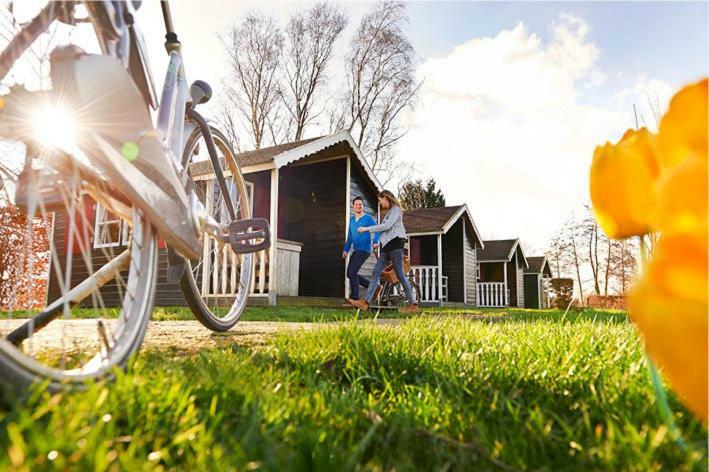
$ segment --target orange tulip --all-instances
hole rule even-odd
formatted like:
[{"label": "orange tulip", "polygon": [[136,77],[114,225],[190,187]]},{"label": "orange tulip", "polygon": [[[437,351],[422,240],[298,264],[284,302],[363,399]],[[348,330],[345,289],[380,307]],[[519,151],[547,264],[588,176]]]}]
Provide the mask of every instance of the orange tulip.
[{"label": "orange tulip", "polygon": [[706,159],[702,159],[693,156],[662,175],[657,184],[657,204],[653,212],[652,225],[654,230],[659,232],[663,235],[684,233],[700,236],[707,232],[708,198],[709,200],[708,181],[709,170]]},{"label": "orange tulip", "polygon": [[662,236],[657,244],[653,259],[629,300],[631,318],[638,326],[644,337],[646,349],[686,404],[697,416],[707,423],[707,369],[709,324],[707,318],[707,249],[705,232],[703,241],[691,235]]},{"label": "orange tulip", "polygon": [[662,151],[660,161],[663,168],[673,167],[691,156],[697,157],[706,161],[708,152],[707,135],[709,124],[707,103],[709,99],[708,92],[708,81],[705,79],[697,83],[688,86],[679,91],[672,99],[668,111],[661,120],[659,134],[660,147]]},{"label": "orange tulip", "polygon": [[613,239],[645,234],[651,230],[650,223],[651,212],[655,204],[655,182],[659,173],[656,154],[655,137],[644,128],[638,131],[628,130],[616,145],[608,143],[601,147],[596,147],[590,173],[590,194],[597,220],[605,232]]},{"label": "orange tulip", "polygon": [[590,192],[599,224],[610,237],[619,238],[655,232],[661,233],[653,257],[629,298],[630,316],[643,334],[646,350],[667,377],[672,386],[690,409],[707,424],[708,418],[707,376],[709,323],[707,316],[709,305],[707,287],[709,282],[708,257],[709,170],[707,161],[708,97],[706,79],[683,89],[673,97],[668,111],[662,119],[658,136],[653,136],[645,130],[627,132],[616,146],[609,144],[596,149],[591,170]]}]

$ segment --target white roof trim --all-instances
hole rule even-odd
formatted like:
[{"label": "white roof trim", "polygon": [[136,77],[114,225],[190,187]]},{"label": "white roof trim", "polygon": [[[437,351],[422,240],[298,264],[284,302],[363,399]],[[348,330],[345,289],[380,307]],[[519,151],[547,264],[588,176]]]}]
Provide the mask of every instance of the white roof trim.
[{"label": "white roof trim", "polygon": [[[549,266],[548,259],[546,255],[540,257],[543,257],[543,261],[540,268],[540,274],[544,274],[544,270],[546,266]],[[551,268],[549,268],[550,273],[551,272]]]},{"label": "white roof trim", "polygon": [[521,247],[519,238],[516,238],[512,248],[509,254],[508,255],[508,261],[510,260],[518,247],[519,247],[520,253],[521,253],[525,268],[528,269],[529,265],[525,255],[524,254],[522,247]]},{"label": "white roof trim", "polygon": [[447,233],[450,229],[460,217],[464,213],[466,213],[470,221],[474,231],[481,244],[481,248],[484,249],[484,243],[480,234],[477,228],[470,212],[467,206],[467,204],[463,204],[452,216],[444,225],[442,229],[443,233]]},{"label": "white roof trim", "polygon": [[444,234],[444,232],[442,231],[431,231],[427,232],[407,232],[407,236],[424,236],[435,235]]},{"label": "white roof trim", "polygon": [[516,238],[514,243],[510,251],[507,256],[507,260],[480,260],[479,262],[485,263],[490,262],[509,262],[514,254],[518,246],[522,255],[522,259],[524,263],[525,268],[528,269],[529,265],[525,255],[520,244],[519,238]]},{"label": "white roof trim", "polygon": [[349,132],[344,130],[337,133],[316,140],[274,156],[273,161],[276,168],[280,168],[338,143],[344,141],[348,143],[360,163],[363,167],[367,175],[374,184],[378,191],[383,190],[383,187],[371,169]]}]

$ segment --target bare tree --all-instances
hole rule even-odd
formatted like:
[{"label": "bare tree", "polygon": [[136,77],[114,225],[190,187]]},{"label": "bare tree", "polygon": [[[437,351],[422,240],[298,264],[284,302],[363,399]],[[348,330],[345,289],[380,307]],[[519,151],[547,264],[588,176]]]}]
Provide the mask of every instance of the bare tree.
[{"label": "bare tree", "polygon": [[590,205],[585,205],[585,213],[583,218],[580,222],[581,235],[588,251],[585,258],[590,266],[593,278],[593,287],[596,295],[600,295],[601,293],[599,280],[602,272],[601,264],[602,256],[599,252],[599,246],[603,245],[604,235],[600,229],[593,215]]},{"label": "bare tree", "polygon": [[236,117],[238,113],[238,108],[235,102],[234,94],[227,92],[223,96],[217,106],[216,113],[216,120],[234,149],[237,153],[241,152],[241,141],[239,131],[239,124],[237,121]]},{"label": "bare tree", "polygon": [[583,236],[583,227],[573,220],[566,226],[566,232],[568,240],[568,244],[571,250],[571,259],[579,287],[579,292],[581,303],[585,302],[584,301],[583,281],[581,275],[581,271],[583,263],[583,257],[581,252]]},{"label": "bare tree", "polygon": [[637,238],[630,238],[624,240],[614,241],[615,250],[611,259],[611,275],[615,281],[618,293],[625,294],[629,288],[637,272],[637,264],[638,242]]},{"label": "bare tree", "polygon": [[549,248],[546,252],[552,271],[556,271],[556,278],[562,278],[562,273],[566,274],[569,270],[568,257],[569,244],[567,239],[561,234],[557,233],[552,239],[550,243]]},{"label": "bare tree", "polygon": [[351,133],[376,174],[385,180],[391,179],[394,161],[392,146],[406,134],[408,127],[403,121],[403,112],[412,108],[421,85],[415,78],[415,53],[402,28],[407,21],[405,5],[397,0],[379,3],[363,18],[351,42],[351,51],[347,57],[347,88],[344,107],[331,120],[331,125],[341,125]]},{"label": "bare tree", "polygon": [[257,150],[264,144],[267,137],[269,119],[276,113],[280,94],[278,79],[278,74],[284,42],[282,33],[275,19],[256,12],[248,13],[240,24],[232,26],[223,41],[228,54],[232,75],[228,80],[233,103],[240,113],[251,136],[254,146]]},{"label": "bare tree", "polygon": [[344,13],[337,7],[332,4],[320,1],[306,12],[293,14],[285,29],[287,43],[283,64],[284,85],[282,89],[283,104],[288,116],[290,124],[288,132],[289,138],[296,141],[302,139],[305,129],[323,110],[317,107],[318,92],[327,84],[326,70],[331,58],[334,44],[346,25],[347,19]]}]

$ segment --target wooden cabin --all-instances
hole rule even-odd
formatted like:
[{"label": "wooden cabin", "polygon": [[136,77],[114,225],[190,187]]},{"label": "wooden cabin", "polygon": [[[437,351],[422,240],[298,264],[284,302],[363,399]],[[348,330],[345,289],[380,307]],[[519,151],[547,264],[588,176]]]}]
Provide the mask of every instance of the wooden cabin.
[{"label": "wooden cabin", "polygon": [[[349,133],[345,131],[336,134],[240,153],[237,157],[252,197],[252,212],[255,217],[267,218],[271,224],[272,242],[271,248],[256,255],[249,304],[276,304],[278,297],[304,296],[309,297],[324,297],[342,300],[346,294],[346,263],[341,256],[347,231],[352,200],[356,195],[363,198],[365,210],[377,217],[377,194],[382,188]],[[128,241],[128,227],[85,196],[85,218],[77,220],[89,222],[77,234],[86,234],[93,250],[91,259],[94,269],[105,262],[104,254],[123,252]],[[185,305],[179,285],[167,282],[167,251],[162,244],[159,256],[156,305]],[[67,246],[66,214],[56,214],[55,218],[54,235],[55,246],[62,257],[67,251],[78,252],[80,246],[74,237],[73,248]],[[217,186],[209,160],[191,164],[192,177],[209,192]],[[121,289],[112,282],[102,288],[103,303],[107,306],[115,305],[120,299]],[[203,284],[204,296],[229,298],[228,284]],[[48,298],[53,301],[60,293],[54,270],[51,270]],[[72,274],[72,286],[87,276],[87,269],[76,266]],[[371,259],[364,269],[370,271],[374,263]],[[74,257],[75,264],[81,265],[80,257]],[[224,277],[231,277],[227,268]]]},{"label": "wooden cabin", "polygon": [[550,307],[550,291],[549,282],[552,277],[552,272],[547,260],[546,256],[535,257],[527,257],[529,266],[524,272],[524,294],[525,308],[544,309]]},{"label": "wooden cabin", "polygon": [[[362,196],[365,210],[377,218],[377,193],[383,189],[348,132],[344,131],[328,136],[313,138],[242,153],[238,157],[242,172],[252,192],[252,215],[269,219],[273,241],[270,250],[257,255],[249,303],[277,304],[277,297],[322,297],[343,300],[347,293],[346,263],[341,256],[348,228],[352,198]],[[192,171],[193,178],[198,181],[214,179],[209,161],[203,165],[193,164]],[[374,264],[373,256],[363,270],[371,270]]]},{"label": "wooden cabin", "polygon": [[466,205],[436,208],[417,209],[404,212],[404,222],[407,232],[412,269],[412,277],[419,285],[421,292],[421,300],[423,304],[476,306],[476,252],[483,247],[483,242]]},{"label": "wooden cabin", "polygon": [[524,271],[530,268],[518,239],[484,241],[484,246],[478,253],[478,259],[479,271],[477,283],[477,307],[525,307],[524,284]]}]

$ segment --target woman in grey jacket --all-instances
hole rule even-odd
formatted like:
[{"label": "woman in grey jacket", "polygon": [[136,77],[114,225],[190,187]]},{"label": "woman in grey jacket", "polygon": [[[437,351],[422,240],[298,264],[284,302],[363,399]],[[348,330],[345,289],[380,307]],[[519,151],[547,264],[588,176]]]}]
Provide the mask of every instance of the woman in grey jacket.
[{"label": "woman in grey jacket", "polygon": [[409,304],[403,311],[408,312],[418,312],[418,306],[414,299],[411,285],[404,271],[404,246],[406,239],[406,232],[403,222],[403,213],[398,200],[390,191],[384,190],[378,194],[379,207],[382,212],[387,212],[380,225],[358,228],[358,232],[381,233],[379,242],[381,247],[381,253],[373,271],[369,286],[364,298],[360,300],[348,300],[354,307],[364,310],[368,309],[377,287],[382,273],[387,265],[391,261],[396,274],[404,288]]}]

